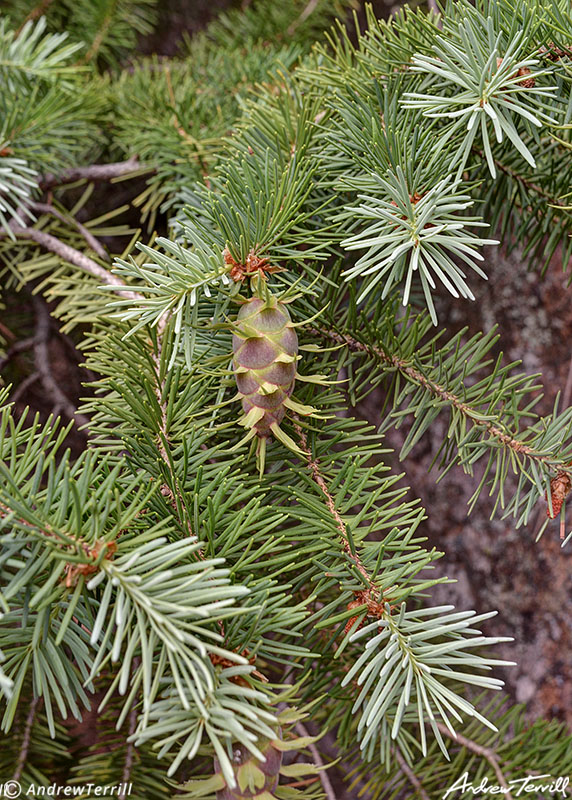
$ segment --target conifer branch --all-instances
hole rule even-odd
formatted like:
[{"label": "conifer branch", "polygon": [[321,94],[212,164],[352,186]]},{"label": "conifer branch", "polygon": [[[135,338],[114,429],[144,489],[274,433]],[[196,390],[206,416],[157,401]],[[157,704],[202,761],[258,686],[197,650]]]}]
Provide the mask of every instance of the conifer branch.
[{"label": "conifer branch", "polygon": [[479,413],[469,405],[465,403],[456,395],[434,381],[428,378],[420,371],[410,361],[388,353],[380,346],[366,344],[347,333],[342,333],[330,328],[321,326],[312,328],[314,332],[334,342],[347,346],[350,351],[365,354],[391,368],[399,371],[409,381],[426,389],[429,393],[452,406],[470,420],[473,426],[482,428],[505,447],[509,448],[516,453],[524,455],[540,463],[549,463],[550,459],[538,453],[523,442],[515,438],[501,429],[498,424],[490,421],[478,421]]},{"label": "conifer branch", "polygon": [[32,8],[25,18],[21,24],[16,30],[16,35],[18,35],[27,23],[31,21],[34,21],[45,14],[50,5],[52,4],[53,0],[41,0],[37,5]]},{"label": "conifer branch", "polygon": [[105,15],[97,33],[93,40],[91,45],[83,59],[83,63],[89,63],[98,53],[104,41],[113,19],[113,12],[117,4],[117,0],[111,0],[110,7]]},{"label": "conifer branch", "polygon": [[35,371],[34,372],[21,381],[11,395],[11,402],[15,404],[25,393],[29,387],[33,385],[36,381],[40,380],[40,376],[39,372]]},{"label": "conifer branch", "polygon": [[205,185],[210,189],[210,182],[208,176],[208,168],[203,154],[200,148],[200,142],[194,137],[187,132],[178,117],[176,111],[177,103],[172,83],[170,66],[166,63],[163,67],[169,96],[173,110],[173,124],[178,135],[188,144],[195,149],[194,155],[199,165]]},{"label": "conifer branch", "polygon": [[[162,347],[162,338],[167,321],[167,315],[164,315],[157,325],[157,347],[152,349],[151,357],[154,366],[153,375],[153,390],[160,410],[159,433],[156,438],[157,446],[161,458],[169,472],[171,471],[171,463],[164,443],[169,441],[167,419],[167,406],[163,398],[165,386],[165,381],[160,378]],[[178,513],[177,504],[171,488],[166,483],[161,486],[161,492],[169,501],[180,523],[188,532],[189,536],[193,537],[194,535],[189,519],[183,520]],[[176,473],[173,474],[179,501],[184,507],[182,492]],[[197,552],[202,559],[203,555],[201,548]]]},{"label": "conifer branch", "polygon": [[[554,197],[537,183],[530,181],[517,171],[512,168],[505,165],[494,157],[494,164],[499,170],[519,183],[528,191],[537,194],[547,200],[551,206],[564,206],[564,203]],[[477,148],[474,148],[474,152],[484,160],[485,156],[484,152]]]},{"label": "conifer branch", "polygon": [[157,349],[153,349],[152,355],[152,359],[154,366],[154,393],[158,403],[160,411],[159,432],[157,439],[157,446],[162,459],[167,467],[171,467],[163,439],[168,442],[167,423],[167,410],[166,405],[163,400],[163,394],[165,382],[160,379],[161,343],[159,336],[158,338]]},{"label": "conifer branch", "polygon": [[[129,714],[129,726],[125,762],[121,780],[121,782],[125,787],[130,781],[131,776],[134,763],[135,751],[135,746],[132,738],[135,732],[137,725],[137,711],[135,703],[134,703]],[[123,791],[119,796],[119,800],[125,800],[126,794]]]},{"label": "conifer branch", "polygon": [[311,15],[318,5],[320,0],[309,0],[309,1],[302,11],[297,19],[292,22],[287,31],[288,35],[291,36],[295,33],[296,29]]},{"label": "conifer branch", "polygon": [[4,369],[7,364],[19,353],[23,352],[32,348],[34,344],[34,337],[32,336],[15,342],[10,347],[3,358],[0,358],[0,372]]},{"label": "conifer branch", "polygon": [[572,398],[572,355],[569,362],[568,372],[565,387],[563,393],[563,407],[568,407]]},{"label": "conifer branch", "polygon": [[[14,416],[1,389],[0,510],[4,628],[0,646],[12,692],[6,714],[20,722],[15,751],[0,757],[0,771],[25,780],[50,757],[45,737],[96,690],[88,680],[103,671],[113,679],[106,698],[123,697],[116,752],[82,759],[82,778],[139,784],[141,796],[163,800],[171,777],[190,780],[187,798],[239,794],[260,768],[264,784],[246,793],[335,800],[336,794],[310,731],[335,723],[339,758],[356,755],[354,791],[436,796],[459,763],[479,764],[507,791],[515,750],[540,773],[570,749],[562,731],[547,722],[529,729],[521,712],[473,707],[471,686],[499,690],[503,680],[480,673],[512,662],[481,656],[482,648],[507,639],[481,636],[477,626],[493,615],[424,604],[429,587],[448,581],[425,573],[442,553],[424,548],[419,526],[425,514],[389,467],[380,429],[337,413],[345,391],[314,388],[345,362],[348,412],[375,389],[384,397],[384,425],[408,423],[399,458],[405,459],[440,414],[448,429],[433,460],[442,468],[483,469],[471,506],[485,486],[519,528],[545,495],[552,519],[566,498],[572,473],[572,409],[537,415],[538,381],[497,357],[495,332],[453,335],[445,344],[408,300],[422,297],[436,325],[433,295],[438,280],[455,296],[474,299],[461,262],[482,277],[480,247],[491,242],[465,229],[490,225],[526,248],[572,255],[562,154],[548,124],[564,131],[570,104],[569,64],[558,45],[570,39],[569,20],[559,6],[498,4],[432,0],[380,24],[368,10],[366,34],[330,36],[329,51],[303,61],[309,33],[353,1],[254,0],[248,14],[233,13],[188,48],[188,58],[132,60],[135,34],[151,29],[153,0],[83,0],[64,18],[68,31],[45,33],[47,0],[31,0],[16,40],[0,19],[0,93],[10,121],[0,145],[0,215],[3,261],[33,283],[59,297],[58,316],[86,330],[95,391],[88,405],[93,446],[75,461],[59,450],[69,429]],[[265,285],[279,288],[297,323],[321,341],[284,355],[303,359],[296,402],[285,379],[293,361],[274,359],[256,401],[271,406],[278,385],[291,401],[282,438],[299,456],[287,457],[278,441],[268,450],[263,474],[238,454],[238,409],[225,400],[230,352],[229,307],[261,263],[282,274]],[[76,210],[87,205],[95,182],[148,178],[131,211],[172,232],[111,265],[95,222],[81,225],[56,198],[67,184],[84,186]],[[295,707],[290,722],[314,757],[307,780],[303,764],[286,760],[281,779],[259,764],[279,723],[284,749],[296,749],[284,726],[284,707],[296,693],[313,713],[308,724]],[[36,335],[20,346],[34,348],[34,372],[17,391],[39,379],[49,400],[71,417],[77,413],[51,371],[48,309],[36,298]],[[290,676],[300,667],[302,679],[289,695],[262,692],[257,663]],[[268,314],[254,337],[241,380],[259,372],[257,346],[271,342],[276,316]],[[72,166],[93,144],[103,153],[138,153],[118,163]],[[475,742],[453,732],[466,715],[498,731],[495,736],[468,729]],[[114,192],[105,192],[98,223],[113,219]],[[315,404],[328,422],[305,425],[301,418]],[[42,705],[25,698],[31,672]],[[8,335],[2,366],[20,350]],[[8,0],[10,26],[22,0]],[[97,72],[107,61],[114,67],[102,82]],[[358,263],[342,253],[366,248]],[[216,406],[216,434],[205,417]],[[563,398],[572,396],[572,365]],[[328,263],[327,275],[317,275],[317,262]],[[194,530],[208,542],[202,554]],[[463,213],[479,201],[478,216]],[[490,169],[477,172],[479,155]]]}]

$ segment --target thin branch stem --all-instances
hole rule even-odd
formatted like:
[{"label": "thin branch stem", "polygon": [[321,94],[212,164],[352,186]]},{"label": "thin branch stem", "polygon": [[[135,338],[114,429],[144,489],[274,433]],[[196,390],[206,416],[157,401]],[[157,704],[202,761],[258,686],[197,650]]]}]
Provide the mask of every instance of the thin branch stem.
[{"label": "thin branch stem", "polygon": [[[135,749],[134,743],[129,740],[135,732],[137,721],[137,710],[134,702],[129,715],[129,721],[128,742],[126,752],[125,762],[121,780],[124,787],[125,788],[130,781],[131,776],[134,763]],[[126,796],[125,792],[124,791],[118,796],[118,800],[125,800]]]},{"label": "thin branch stem", "polygon": [[335,503],[320,469],[319,463],[312,455],[305,433],[300,424],[299,417],[293,413],[294,422],[293,426],[298,438],[300,448],[304,454],[313,479],[326,499],[326,504],[333,518],[341,539],[345,553],[361,574],[368,588],[375,595],[379,597],[380,593],[358,553],[352,551],[348,534],[345,523],[336,508]]},{"label": "thin branch stem", "polygon": [[44,15],[50,5],[52,4],[53,0],[41,0],[27,15],[22,23],[16,31],[16,36],[19,34],[28,21],[34,21],[40,17],[40,16]]},{"label": "thin branch stem", "polygon": [[485,758],[493,768],[498,781],[504,790],[503,795],[507,800],[513,800],[509,790],[509,785],[500,767],[496,752],[475,742],[460,734],[453,734],[447,726],[440,722],[435,722],[441,733],[476,755]]},{"label": "thin branch stem", "polygon": [[19,399],[23,396],[28,388],[39,380],[41,376],[38,371],[36,371],[28,376],[20,383],[18,385],[14,391],[10,396],[10,400],[13,404],[17,403]]},{"label": "thin branch stem", "polygon": [[[324,762],[315,744],[311,742],[308,747],[317,766],[321,768],[319,774],[320,780],[327,800],[337,800],[335,792],[325,768]],[[302,737],[309,738],[310,734],[302,723],[300,722],[295,725],[296,730]]]},{"label": "thin branch stem", "polygon": [[34,337],[29,337],[15,342],[8,350],[5,356],[0,361],[0,372],[4,369],[7,364],[19,353],[23,352],[32,348],[34,343]]},{"label": "thin branch stem", "polygon": [[[121,280],[95,261],[80,251],[68,245],[52,235],[31,227],[23,227],[11,224],[11,230],[18,239],[30,239],[45,249],[54,253],[64,260],[68,262],[99,279],[104,284],[121,287],[126,285]],[[125,288],[117,291],[117,295],[127,299],[136,300],[142,299],[140,294]],[[5,237],[6,233],[0,232],[0,237]]]},{"label": "thin branch stem", "polygon": [[[172,468],[165,444],[169,442],[167,414],[167,405],[163,398],[165,380],[160,378],[161,372],[162,336],[167,320],[164,316],[159,322],[157,328],[157,346],[152,349],[151,357],[154,365],[154,382],[153,389],[160,411],[159,433],[156,437],[157,447],[161,458],[171,474]],[[176,499],[170,487],[166,483],[161,486],[162,495],[169,500],[170,504],[176,513],[180,523],[186,527],[189,536],[195,536],[188,518],[184,524],[178,512]],[[173,473],[176,490],[181,507],[184,507],[182,492],[178,484],[177,474]],[[200,556],[202,557],[202,551],[198,551]]]},{"label": "thin branch stem", "polygon": [[92,43],[83,59],[83,63],[88,63],[97,56],[106,37],[113,20],[113,12],[115,11],[117,4],[117,0],[112,0],[108,11],[105,15],[96,35],[93,40]]},{"label": "thin branch stem", "polygon": [[433,13],[440,14],[439,9],[436,0],[427,0],[427,5],[429,10],[435,12]]},{"label": "thin branch stem", "polygon": [[12,781],[19,781],[22,775],[27,760],[30,747],[32,728],[35,718],[37,708],[40,698],[36,696],[31,702],[25,725],[22,743],[15,772],[12,777]]},{"label": "thin branch stem", "polygon": [[36,370],[40,377],[44,388],[46,392],[69,419],[73,419],[81,425],[89,425],[89,419],[83,415],[78,413],[77,409],[61,389],[54,377],[51,370],[48,342],[50,337],[50,315],[44,303],[38,298],[34,296],[33,301],[36,317],[36,327],[34,339],[34,354]]},{"label": "thin branch stem", "polygon": [[[65,169],[56,174],[47,174],[40,179],[40,188],[46,189],[71,183],[82,180],[97,182],[111,181],[142,169],[141,165],[139,164],[137,156],[133,156],[126,160],[121,162],[115,162],[104,164],[96,164]],[[148,171],[152,171],[151,166]]]},{"label": "thin branch stem", "polygon": [[572,357],[571,355],[569,366],[567,378],[563,394],[563,407],[565,408],[569,407],[572,396]]},{"label": "thin branch stem", "polygon": [[194,154],[198,163],[206,186],[210,189],[210,182],[208,176],[208,168],[200,148],[200,142],[186,131],[179,119],[176,112],[176,108],[177,104],[171,78],[171,72],[168,64],[164,64],[163,67],[165,75],[169,97],[173,110],[173,124],[178,134],[186,142],[194,148],[195,152]]},{"label": "thin branch stem", "polygon": [[406,777],[417,792],[421,800],[430,800],[430,799],[418,778],[408,764],[398,748],[396,747],[394,751],[396,759],[401,770]]},{"label": "thin branch stem", "polygon": [[[501,171],[519,183],[530,193],[535,193],[548,200],[551,205],[558,206],[564,205],[559,200],[553,197],[544,189],[538,184],[528,180],[514,169],[503,164],[498,159],[493,159],[496,167]],[[474,148],[474,152],[480,156],[484,161],[485,153],[478,148]]]},{"label": "thin branch stem", "polygon": [[319,0],[309,0],[309,1],[300,14],[292,23],[287,30],[287,34],[291,36],[295,33],[296,29],[310,16],[319,4]]},{"label": "thin branch stem", "polygon": [[81,234],[91,249],[104,260],[109,260],[109,256],[104,248],[85,226],[72,216],[67,216],[48,203],[30,202],[29,207],[42,214],[47,214],[55,217],[66,224],[72,224]]}]

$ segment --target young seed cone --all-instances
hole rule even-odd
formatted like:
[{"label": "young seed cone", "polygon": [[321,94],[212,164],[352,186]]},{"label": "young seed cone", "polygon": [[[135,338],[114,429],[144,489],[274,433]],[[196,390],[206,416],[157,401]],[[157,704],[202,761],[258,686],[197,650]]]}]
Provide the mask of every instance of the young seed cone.
[{"label": "young seed cone", "polygon": [[233,340],[233,367],[245,417],[242,424],[252,429],[260,437],[270,437],[272,426],[280,425],[285,415],[285,402],[291,395],[294,388],[298,347],[298,340],[287,307],[270,294],[266,299],[254,297],[243,304],[235,321]]}]

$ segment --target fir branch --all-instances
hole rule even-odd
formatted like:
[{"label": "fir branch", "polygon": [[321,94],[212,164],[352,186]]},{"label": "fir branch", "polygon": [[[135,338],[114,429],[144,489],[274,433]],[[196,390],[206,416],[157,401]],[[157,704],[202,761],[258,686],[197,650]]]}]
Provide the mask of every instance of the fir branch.
[{"label": "fir branch", "polygon": [[396,369],[411,382],[424,388],[431,394],[455,408],[469,420],[474,427],[481,427],[505,447],[539,462],[550,463],[550,457],[543,456],[527,445],[504,431],[499,425],[489,421],[480,422],[478,418],[480,415],[476,410],[464,402],[456,395],[434,381],[429,379],[408,360],[388,353],[379,345],[365,344],[346,332],[339,332],[333,329],[322,326],[316,327],[311,330],[331,341],[347,346],[350,351],[365,354],[391,368]]},{"label": "fir branch", "polygon": [[96,57],[99,52],[108,32],[113,19],[113,13],[117,4],[118,0],[111,0],[109,9],[105,15],[89,49],[88,50],[83,59],[83,63],[88,63]]},{"label": "fir branch", "polygon": [[32,348],[34,344],[34,338],[33,336],[14,342],[7,351],[4,357],[0,358],[0,372],[4,369],[9,362],[18,354]]},{"label": "fir branch", "polygon": [[296,29],[309,17],[319,4],[320,0],[309,0],[309,1],[300,14],[298,18],[291,23],[287,30],[287,34],[291,36],[295,33]]},{"label": "fir branch", "polygon": [[154,377],[156,378],[153,389],[159,406],[160,412],[159,433],[157,437],[157,446],[162,459],[167,467],[170,468],[170,463],[165,446],[164,441],[168,442],[167,419],[167,408],[163,398],[163,394],[165,386],[165,381],[160,379],[161,357],[161,343],[158,337],[157,348],[152,351],[152,358],[155,369]]},{"label": "fir branch", "polygon": [[[121,780],[124,787],[129,783],[132,775],[132,771],[134,763],[135,751],[135,746],[132,738],[135,733],[137,725],[137,709],[135,703],[134,703],[129,714],[129,724],[125,762]],[[119,800],[125,800],[126,795],[124,791],[119,795]]]},{"label": "fir branch", "polygon": [[208,177],[208,168],[205,159],[204,151],[201,151],[200,142],[186,131],[177,114],[177,102],[174,91],[171,76],[171,71],[168,63],[163,66],[169,97],[173,110],[173,124],[179,136],[195,150],[194,155],[200,167],[201,172],[206,187],[210,189],[210,181]]},{"label": "fir branch", "polygon": [[572,398],[572,355],[569,362],[568,373],[564,390],[563,395],[563,407],[568,407]]},{"label": "fir branch", "polygon": [[[554,197],[541,186],[537,183],[529,180],[516,170],[503,164],[499,159],[495,158],[493,160],[496,167],[502,172],[522,185],[527,191],[535,193],[547,200],[550,205],[564,207],[565,205],[562,201]],[[480,158],[484,160],[485,156],[484,152],[477,148],[472,149]]]},{"label": "fir branch", "polygon": [[37,20],[37,19],[45,14],[47,10],[54,0],[41,0],[36,6],[32,8],[25,18],[21,25],[16,29],[16,35],[19,35],[24,27],[28,22]]},{"label": "fir branch", "polygon": [[[164,315],[158,323],[157,338],[156,346],[152,348],[151,356],[154,367],[153,372],[153,389],[160,411],[159,432],[156,438],[158,451],[168,473],[172,471],[172,462],[169,457],[165,443],[169,443],[167,416],[167,405],[163,398],[165,387],[165,378],[161,379],[161,362],[163,353],[162,341],[168,317]],[[162,494],[169,499],[180,525],[187,530],[189,536],[195,537],[187,515],[184,520],[179,512],[177,502],[169,485],[165,482],[161,487]],[[184,497],[176,473],[173,473],[178,500],[182,508],[184,508]],[[203,555],[202,549],[198,549],[197,553],[201,559]],[[219,620],[219,628],[223,623]]]},{"label": "fir branch", "polygon": [[11,395],[11,402],[16,404],[25,393],[29,387],[33,385],[36,381],[40,380],[40,376],[39,372],[35,371],[34,372],[21,381]]}]

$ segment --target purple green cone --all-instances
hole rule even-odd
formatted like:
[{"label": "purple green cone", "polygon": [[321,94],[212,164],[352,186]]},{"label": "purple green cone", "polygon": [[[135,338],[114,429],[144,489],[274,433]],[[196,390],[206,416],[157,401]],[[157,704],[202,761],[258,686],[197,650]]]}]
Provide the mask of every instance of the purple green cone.
[{"label": "purple green cone", "polygon": [[293,392],[295,380],[298,349],[298,338],[286,306],[271,295],[264,299],[255,297],[242,304],[234,326],[233,345],[233,367],[245,418],[245,427],[252,428],[259,437],[270,437],[273,426],[279,426],[285,415],[285,403]]}]

